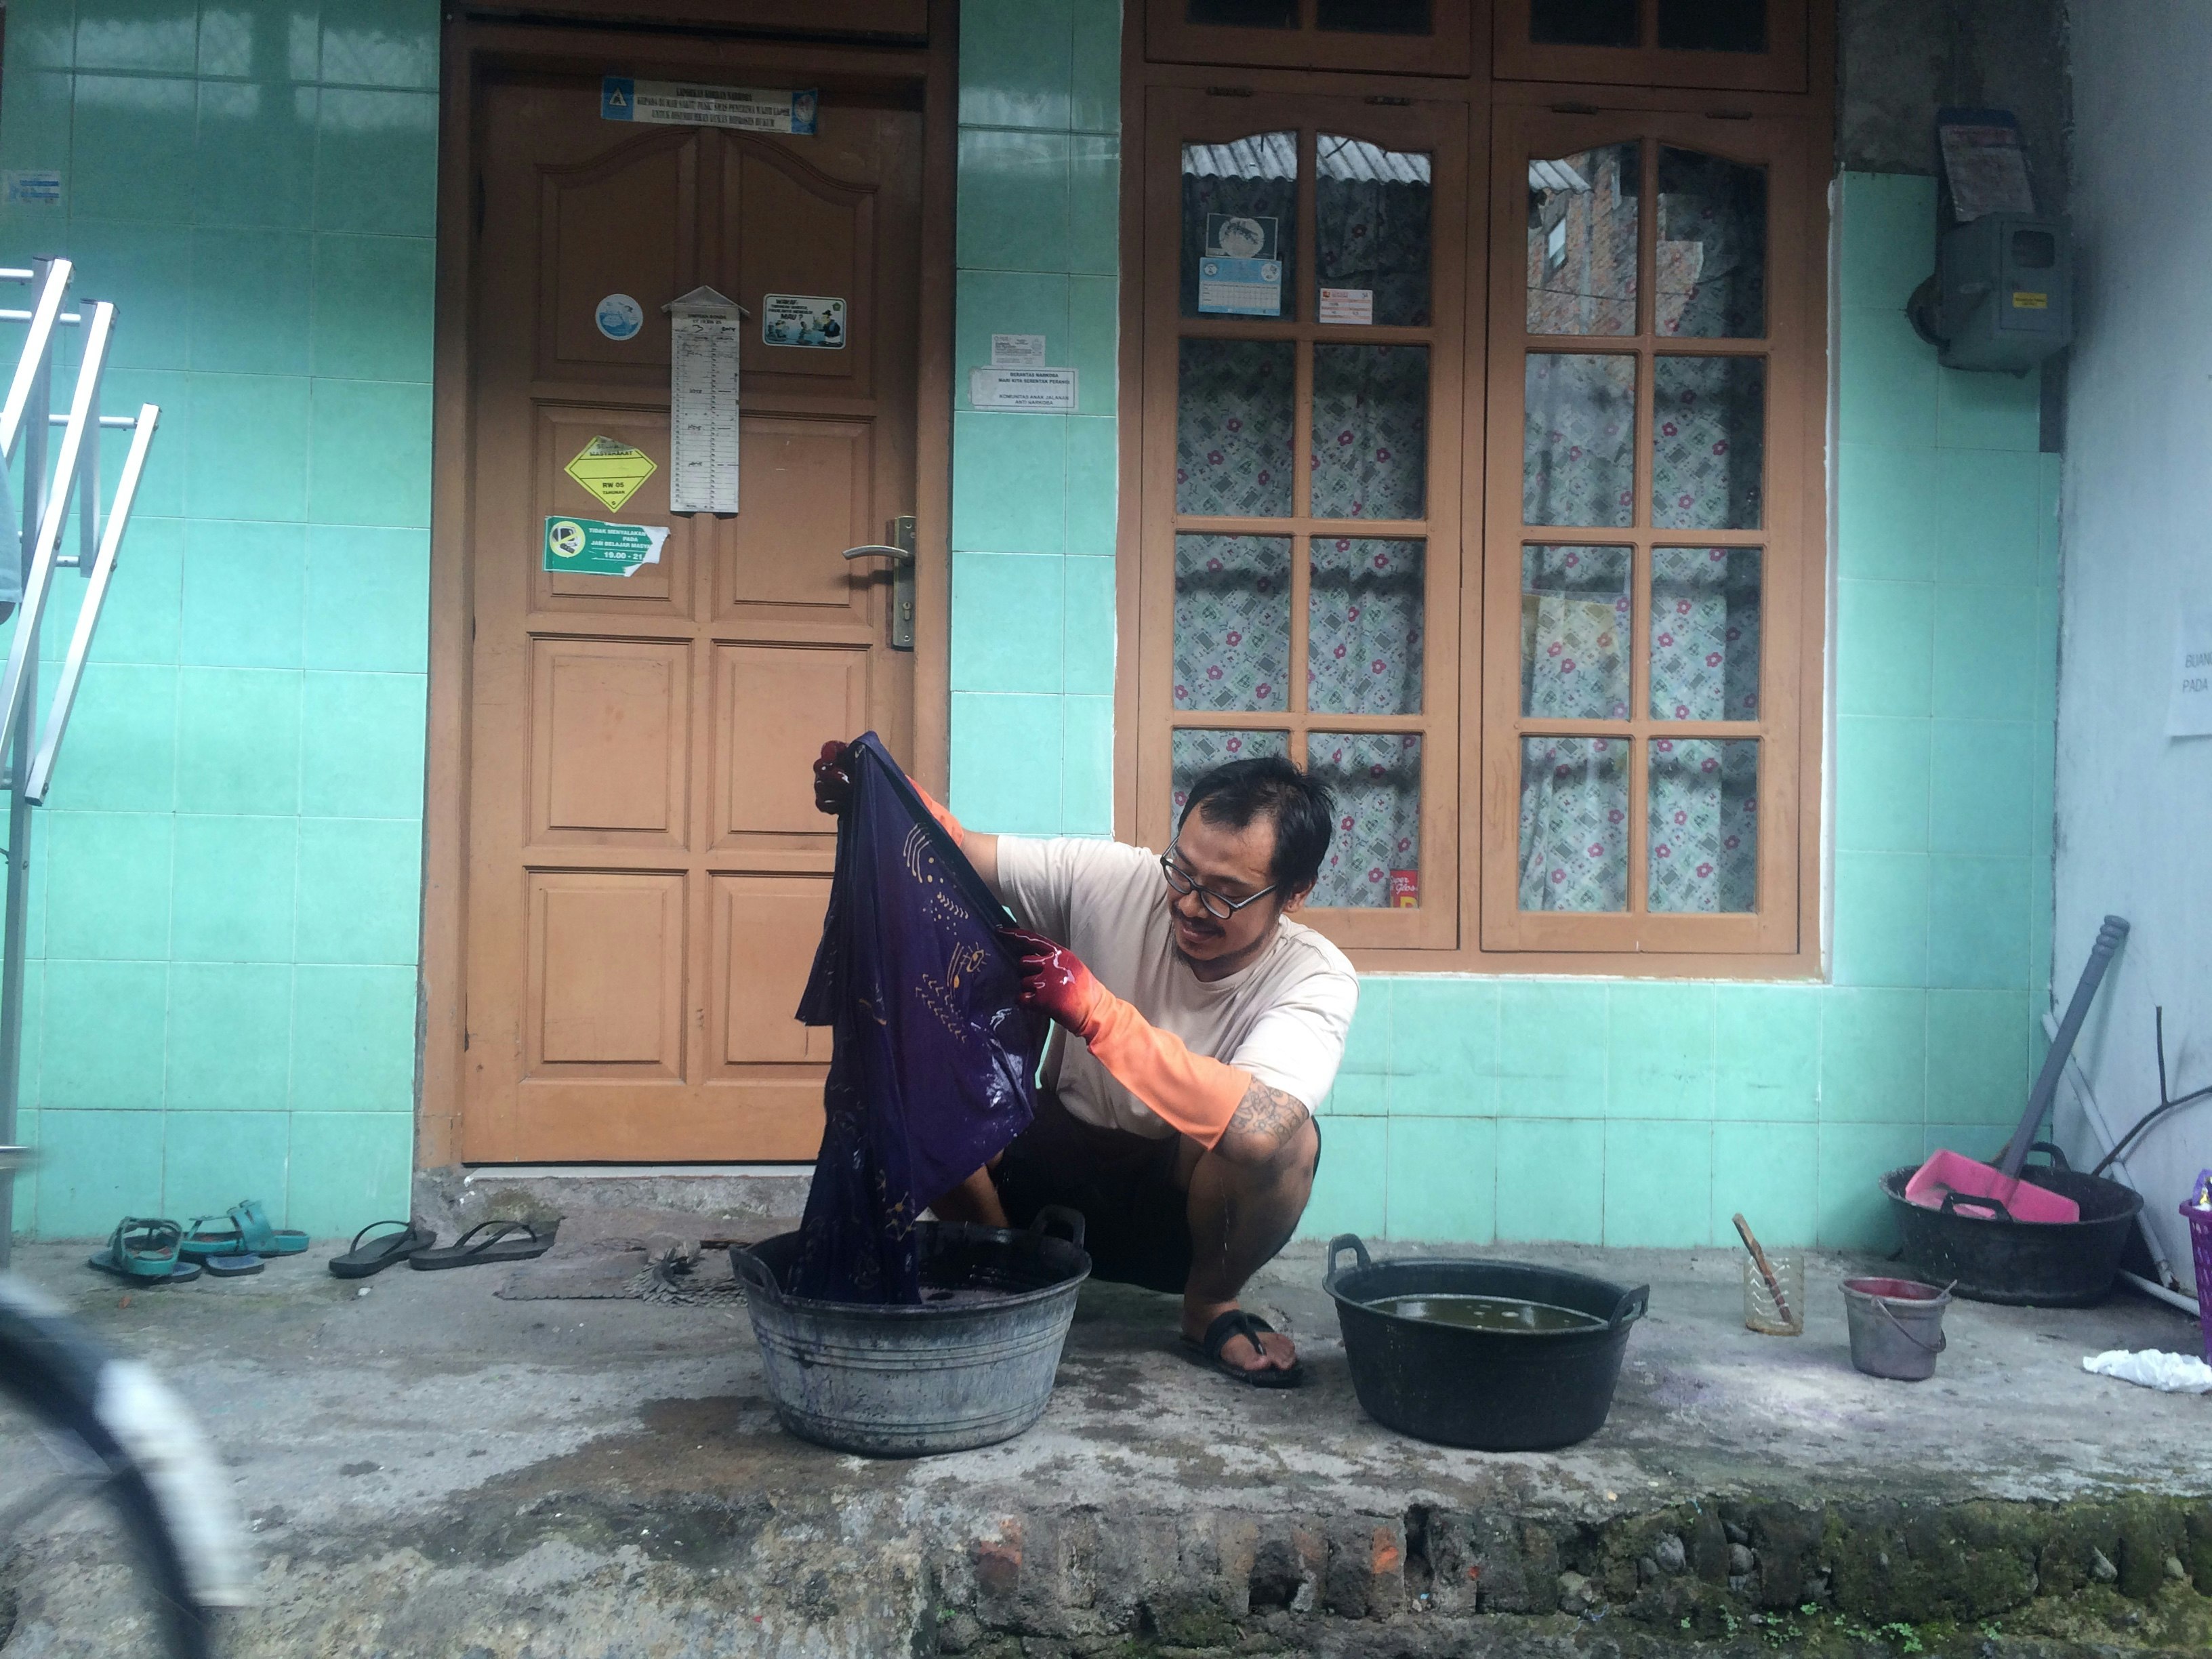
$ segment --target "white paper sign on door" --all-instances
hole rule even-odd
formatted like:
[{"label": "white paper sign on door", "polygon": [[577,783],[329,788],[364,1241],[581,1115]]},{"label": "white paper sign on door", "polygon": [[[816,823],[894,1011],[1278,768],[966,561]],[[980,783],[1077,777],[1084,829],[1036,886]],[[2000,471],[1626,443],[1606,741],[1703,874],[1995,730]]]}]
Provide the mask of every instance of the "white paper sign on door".
[{"label": "white paper sign on door", "polygon": [[742,339],[741,308],[710,287],[700,287],[663,307],[672,318],[672,456],[669,483],[672,514],[736,514],[739,509],[739,353]]}]

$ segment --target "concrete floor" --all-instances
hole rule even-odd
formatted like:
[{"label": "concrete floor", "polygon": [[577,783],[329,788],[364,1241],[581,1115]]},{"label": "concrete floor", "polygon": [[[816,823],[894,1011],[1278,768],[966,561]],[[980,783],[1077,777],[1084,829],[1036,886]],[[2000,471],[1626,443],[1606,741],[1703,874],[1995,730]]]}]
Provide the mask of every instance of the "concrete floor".
[{"label": "concrete floor", "polygon": [[[1954,1304],[1938,1376],[1917,1386],[1867,1378],[1850,1368],[1838,1278],[1877,1265],[1822,1255],[1808,1263],[1808,1329],[1787,1340],[1745,1331],[1734,1254],[1523,1248],[1515,1254],[1653,1287],[1605,1430],[1567,1452],[1504,1455],[1447,1450],[1394,1436],[1359,1411],[1314,1247],[1293,1247],[1249,1300],[1297,1337],[1312,1378],[1299,1392],[1250,1391],[1188,1364],[1176,1350],[1171,1301],[1112,1285],[1086,1286],[1048,1410],[1034,1430],[1000,1447],[914,1462],[870,1462],[798,1443],[776,1426],[744,1308],[496,1297],[511,1269],[387,1273],[359,1286],[324,1273],[327,1246],[252,1278],[131,1293],[82,1267],[83,1247],[19,1247],[15,1264],[118,1350],[145,1358],[187,1392],[229,1465],[263,1564],[262,1603],[232,1632],[236,1652],[279,1654],[631,1655],[1093,1651],[1122,1640],[1269,1651],[1419,1652],[1421,1612],[1552,1613],[1563,1586],[1602,1617],[1599,1558],[1628,1550],[1613,1599],[1650,1598],[1650,1567],[1718,1550],[1707,1577],[1754,1607],[1849,1595],[1832,1517],[1943,1512],[1974,1499],[2039,1506],[2136,1494],[2212,1495],[2212,1398],[2162,1395],[2083,1373],[2081,1357],[2107,1347],[2194,1348],[2193,1322],[2133,1295],[2069,1313]],[[2212,1590],[2212,1507],[2197,1521],[2166,1517],[2175,1566]],[[2125,1553],[2111,1541],[2080,1555],[2086,1568]],[[605,1249],[579,1229],[562,1255]],[[1783,1534],[1812,1527],[1786,1567]]]}]

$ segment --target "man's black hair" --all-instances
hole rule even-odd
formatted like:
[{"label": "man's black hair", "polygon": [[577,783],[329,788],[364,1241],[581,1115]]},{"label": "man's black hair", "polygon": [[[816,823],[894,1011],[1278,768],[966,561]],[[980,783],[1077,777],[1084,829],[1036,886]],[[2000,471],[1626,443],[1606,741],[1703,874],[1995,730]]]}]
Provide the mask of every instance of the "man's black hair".
[{"label": "man's black hair", "polygon": [[1335,808],[1328,787],[1285,758],[1272,757],[1230,762],[1205,773],[1191,785],[1178,828],[1200,809],[1207,823],[1241,831],[1262,812],[1272,820],[1276,833],[1270,872],[1271,881],[1287,896],[1310,886],[1316,879],[1332,838]]}]

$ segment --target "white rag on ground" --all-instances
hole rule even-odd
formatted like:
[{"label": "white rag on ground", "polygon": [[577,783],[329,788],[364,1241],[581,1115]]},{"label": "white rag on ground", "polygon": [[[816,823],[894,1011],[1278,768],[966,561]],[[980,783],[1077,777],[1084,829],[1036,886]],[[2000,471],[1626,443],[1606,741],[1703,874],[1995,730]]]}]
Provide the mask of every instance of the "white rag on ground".
[{"label": "white rag on ground", "polygon": [[2212,1391],[2212,1366],[2201,1358],[2154,1350],[2136,1352],[2114,1350],[2086,1358],[2081,1361],[2085,1371],[2112,1376],[2167,1393],[2205,1394]]}]

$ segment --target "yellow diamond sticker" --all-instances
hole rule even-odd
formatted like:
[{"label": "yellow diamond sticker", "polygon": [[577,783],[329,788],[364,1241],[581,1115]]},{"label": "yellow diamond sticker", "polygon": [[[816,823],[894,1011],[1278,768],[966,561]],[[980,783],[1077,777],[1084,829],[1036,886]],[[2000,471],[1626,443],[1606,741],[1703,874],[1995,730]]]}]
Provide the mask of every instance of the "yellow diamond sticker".
[{"label": "yellow diamond sticker", "polygon": [[617,512],[658,468],[645,452],[603,436],[595,436],[568,465],[564,471],[610,512]]}]

